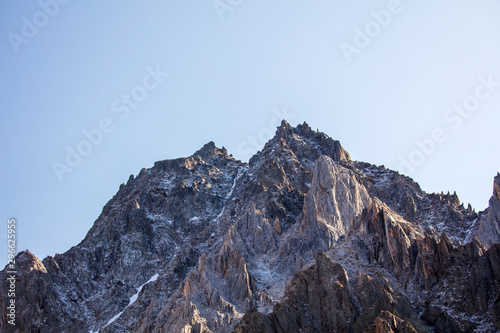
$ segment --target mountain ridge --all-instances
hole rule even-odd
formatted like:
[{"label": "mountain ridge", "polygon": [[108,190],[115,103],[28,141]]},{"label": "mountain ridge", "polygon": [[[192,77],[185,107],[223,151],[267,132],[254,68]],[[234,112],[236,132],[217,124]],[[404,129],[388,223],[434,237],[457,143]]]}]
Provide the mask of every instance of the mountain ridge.
[{"label": "mountain ridge", "polygon": [[[67,252],[40,260],[28,251],[18,253],[19,310],[17,328],[9,327],[4,316],[0,329],[15,331],[43,331],[224,332],[256,332],[299,331],[366,331],[381,332],[385,330],[446,331],[446,326],[461,331],[499,329],[498,288],[500,284],[499,242],[500,228],[500,176],[494,178],[494,192],[488,209],[478,213],[460,203],[456,194],[427,194],[410,178],[388,169],[353,160],[339,142],[318,131],[313,131],[306,123],[293,127],[283,120],[273,138],[246,163],[237,160],[210,141],[189,157],[159,161],[122,184],[82,241]],[[457,301],[461,296],[446,289],[452,284],[466,293],[482,295],[482,300],[466,306]],[[326,307],[315,302],[322,299],[317,290],[324,290],[339,302]],[[349,309],[344,317],[332,314],[331,306]],[[306,294],[294,285],[314,282]],[[476,272],[467,278],[462,275],[470,263]],[[6,313],[5,303],[6,295],[2,295],[2,312]],[[373,299],[381,299],[377,306],[371,307]],[[446,294],[446,305],[438,297]],[[485,281],[485,287],[478,286],[478,281]],[[363,295],[371,289],[370,297]]]}]

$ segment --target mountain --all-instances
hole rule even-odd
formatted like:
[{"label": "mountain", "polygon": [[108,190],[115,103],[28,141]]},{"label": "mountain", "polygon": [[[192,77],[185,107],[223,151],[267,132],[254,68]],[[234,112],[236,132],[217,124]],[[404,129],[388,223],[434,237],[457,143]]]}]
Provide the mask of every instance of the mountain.
[{"label": "mountain", "polygon": [[305,123],[294,128],[284,120],[273,138],[245,164],[211,141],[189,157],[162,161],[130,178],[107,204],[82,242],[64,253],[40,260],[27,250],[16,256],[16,327],[8,323],[8,266],[1,273],[0,331],[7,332],[287,332],[495,332],[500,330],[500,176],[495,177],[493,195],[485,211],[477,213],[469,206],[465,208],[456,194],[427,194],[412,179],[384,167],[353,160],[339,142],[311,128]]}]

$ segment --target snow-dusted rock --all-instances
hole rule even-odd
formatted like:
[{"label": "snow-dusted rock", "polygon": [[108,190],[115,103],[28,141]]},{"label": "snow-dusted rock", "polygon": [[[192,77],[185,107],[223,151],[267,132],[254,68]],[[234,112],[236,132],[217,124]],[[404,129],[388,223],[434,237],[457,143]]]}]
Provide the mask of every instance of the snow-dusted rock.
[{"label": "snow-dusted rock", "polygon": [[107,204],[83,241],[66,252],[40,260],[27,250],[16,257],[17,283],[17,327],[11,328],[7,322],[8,266],[0,274],[0,311],[0,331],[29,332],[286,332],[364,332],[448,332],[490,332],[500,329],[500,245],[499,241],[500,177],[495,178],[494,194],[487,211],[476,213],[469,205],[466,209],[455,194],[426,194],[412,179],[384,167],[353,161],[338,142],[304,124],[294,128],[284,121],[269,142],[245,164],[210,142],[189,157],[162,161],[130,178]]}]

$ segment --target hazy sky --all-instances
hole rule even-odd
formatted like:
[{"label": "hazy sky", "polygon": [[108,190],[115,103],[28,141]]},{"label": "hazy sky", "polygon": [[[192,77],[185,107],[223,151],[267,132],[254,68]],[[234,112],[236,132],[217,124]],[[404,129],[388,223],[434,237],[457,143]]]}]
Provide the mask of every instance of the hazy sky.
[{"label": "hazy sky", "polygon": [[500,3],[496,1],[335,1],[259,0],[177,1],[113,1],[97,2],[50,0],[23,2],[10,0],[0,3],[1,67],[0,105],[1,113],[0,216],[5,226],[0,228],[0,265],[5,265],[7,218],[18,218],[17,242],[19,251],[28,248],[40,258],[65,251],[82,240],[108,200],[129,177],[158,160],[188,156],[211,140],[245,162],[264,144],[279,124],[278,118],[285,118],[294,126],[305,121],[339,141],[355,160],[361,160],[409,173],[428,192],[456,191],[460,199],[480,210],[485,209],[492,192],[493,178],[500,169],[500,157],[497,146],[500,102]]}]

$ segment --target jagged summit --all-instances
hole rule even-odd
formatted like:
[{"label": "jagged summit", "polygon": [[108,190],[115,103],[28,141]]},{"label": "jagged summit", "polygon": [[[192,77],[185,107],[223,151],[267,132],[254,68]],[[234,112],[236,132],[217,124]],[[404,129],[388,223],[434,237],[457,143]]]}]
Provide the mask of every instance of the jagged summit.
[{"label": "jagged summit", "polygon": [[277,127],[276,136],[284,138],[291,137],[294,133],[298,135],[307,139],[310,139],[314,133],[319,134],[327,138],[328,136],[321,132],[312,130],[308,123],[304,121],[302,124],[299,124],[295,127],[291,126],[286,120],[282,120],[282,121],[279,127]]},{"label": "jagged summit", "polygon": [[[276,130],[275,135],[278,139],[285,139],[285,140],[293,136],[293,133],[295,128],[290,125],[286,120],[282,120],[281,124],[280,125]],[[304,124],[308,125],[304,122]]]},{"label": "jagged summit", "polygon": [[[83,241],[66,252],[40,260],[28,251],[19,253],[16,258],[17,282],[17,332],[200,332],[244,333],[311,332],[492,332],[500,328],[500,176],[495,177],[493,194],[487,210],[477,213],[461,204],[456,194],[427,194],[412,179],[384,167],[352,160],[339,142],[303,123],[294,127],[283,120],[273,138],[246,163],[234,159],[225,149],[208,142],[191,156],[160,161],[128,179],[106,205]],[[12,330],[6,320],[8,299],[3,293],[0,297],[0,332]],[[0,274],[1,290],[8,290],[6,268]]]},{"label": "jagged summit", "polygon": [[17,257],[17,260],[18,264],[28,267],[30,267],[30,271],[39,271],[46,274],[46,270],[43,264],[33,253],[28,250],[24,251],[20,252]]},{"label": "jagged summit", "polygon": [[214,157],[220,156],[219,157],[225,158],[229,157],[227,151],[224,147],[220,148],[216,147],[215,142],[211,141],[206,144],[200,149],[193,154],[193,156],[198,156],[202,158],[203,160],[208,161],[212,161]]},{"label": "jagged summit", "polygon": [[306,122],[294,128],[284,119],[281,124],[277,129],[274,137],[265,144],[264,148],[253,156],[249,161],[250,165],[257,163],[264,155],[264,159],[268,159],[271,155],[294,159],[298,159],[303,164],[307,164],[308,168],[312,170],[313,165],[318,158],[322,155],[330,156],[334,160],[338,162],[344,161],[346,162],[351,160],[349,153],[341,146],[340,142],[332,139],[322,132],[312,130]]},{"label": "jagged summit", "polygon": [[218,149],[213,141],[210,141],[207,143],[201,148],[192,155],[197,155],[201,156],[214,155],[220,149]]}]

